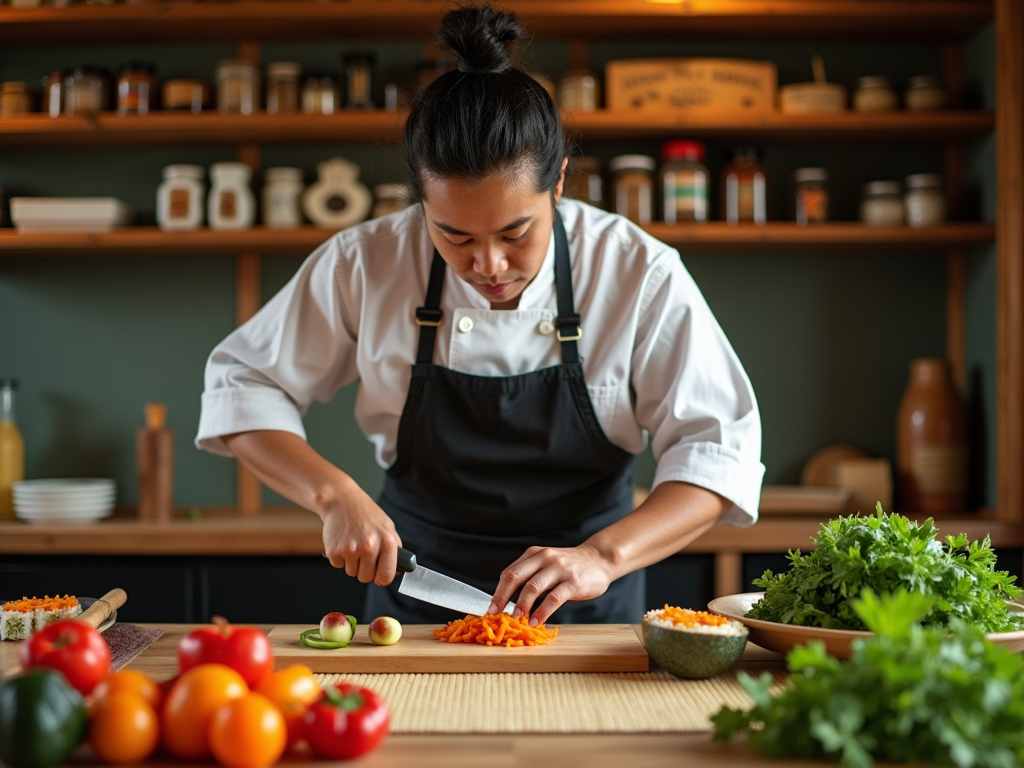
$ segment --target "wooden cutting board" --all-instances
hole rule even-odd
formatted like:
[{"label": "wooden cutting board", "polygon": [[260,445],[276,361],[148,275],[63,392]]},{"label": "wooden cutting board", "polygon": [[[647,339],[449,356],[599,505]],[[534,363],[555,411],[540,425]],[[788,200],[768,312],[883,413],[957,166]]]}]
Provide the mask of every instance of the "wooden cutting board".
[{"label": "wooden cutting board", "polygon": [[277,670],[293,664],[306,664],[316,673],[468,673],[613,672],[645,672],[649,670],[648,655],[633,629],[627,624],[603,625],[561,625],[558,637],[543,646],[511,648],[440,642],[432,636],[433,625],[404,625],[402,639],[394,646],[376,646],[369,641],[367,626],[357,627],[356,639],[345,649],[321,650],[308,648],[300,644],[299,636],[309,625],[285,625],[274,628],[269,635]]}]

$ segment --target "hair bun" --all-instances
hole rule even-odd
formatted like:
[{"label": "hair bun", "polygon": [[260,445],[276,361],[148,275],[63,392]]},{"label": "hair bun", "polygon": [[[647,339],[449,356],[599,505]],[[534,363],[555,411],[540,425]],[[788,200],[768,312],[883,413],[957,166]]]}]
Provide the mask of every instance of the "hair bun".
[{"label": "hair bun", "polygon": [[449,12],[442,18],[436,37],[437,42],[443,49],[452,51],[458,58],[457,67],[459,71],[468,73],[495,74],[510,70],[512,50],[515,43],[525,35],[525,30],[516,19],[514,13],[497,11],[488,5],[462,7]]}]

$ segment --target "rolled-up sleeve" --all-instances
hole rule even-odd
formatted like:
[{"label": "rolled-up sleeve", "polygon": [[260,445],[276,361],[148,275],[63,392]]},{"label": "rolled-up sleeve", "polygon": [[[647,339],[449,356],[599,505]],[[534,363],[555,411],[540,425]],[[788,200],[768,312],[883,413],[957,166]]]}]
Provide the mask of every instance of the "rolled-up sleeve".
[{"label": "rolled-up sleeve", "polygon": [[649,434],[657,467],[654,486],[667,481],[688,482],[720,494],[732,503],[720,522],[744,526],[755,522],[764,470],[761,460],[761,425],[753,388],[733,349],[692,278],[685,269],[676,250],[663,252],[650,266],[642,295],[632,362],[636,419]]},{"label": "rolled-up sleeve", "polygon": [[358,329],[353,319],[359,316],[351,305],[345,267],[336,236],[322,245],[306,261],[290,281],[255,316],[233,332],[212,351],[207,363],[199,429],[195,441],[198,448],[226,456],[232,455],[222,436],[252,430],[285,430],[305,438],[302,418],[312,401],[328,402],[340,388],[357,379],[356,344]]}]

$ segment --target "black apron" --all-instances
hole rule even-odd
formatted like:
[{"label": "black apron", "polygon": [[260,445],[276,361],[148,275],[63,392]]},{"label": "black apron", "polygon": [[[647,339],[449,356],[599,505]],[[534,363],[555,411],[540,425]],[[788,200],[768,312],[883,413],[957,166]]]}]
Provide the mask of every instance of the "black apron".
[{"label": "black apron", "polygon": [[[532,546],[573,547],[630,513],[633,500],[633,456],[610,442],[600,426],[588,393],[576,342],[580,335],[580,317],[575,315],[567,237],[557,210],[554,217],[555,265],[558,312],[556,326],[563,364],[524,374],[505,377],[475,376],[432,364],[446,264],[435,250],[424,307],[416,309],[420,330],[417,356],[399,426],[396,463],[389,469],[379,504],[394,522],[405,548],[415,553],[419,563],[493,594],[502,571]],[[554,614],[553,623],[640,623],[644,608],[646,584],[643,570],[614,581],[605,594],[591,601],[566,603]],[[461,615],[397,593],[398,580],[387,589],[369,585],[364,618],[388,615],[409,623],[444,623]]]}]

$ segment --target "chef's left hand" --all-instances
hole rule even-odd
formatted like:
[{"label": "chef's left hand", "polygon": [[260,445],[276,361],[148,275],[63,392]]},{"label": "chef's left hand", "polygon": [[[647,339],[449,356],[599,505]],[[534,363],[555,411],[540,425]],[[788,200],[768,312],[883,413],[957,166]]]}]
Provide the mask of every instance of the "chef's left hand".
[{"label": "chef's left hand", "polygon": [[531,547],[502,573],[497,590],[489,608],[489,613],[496,613],[502,610],[517,589],[522,588],[516,607],[515,615],[529,615],[537,598],[546,591],[551,591],[533,614],[530,621],[531,627],[544,622],[565,602],[590,600],[603,594],[613,579],[608,561],[593,546],[585,544],[571,548]]}]

